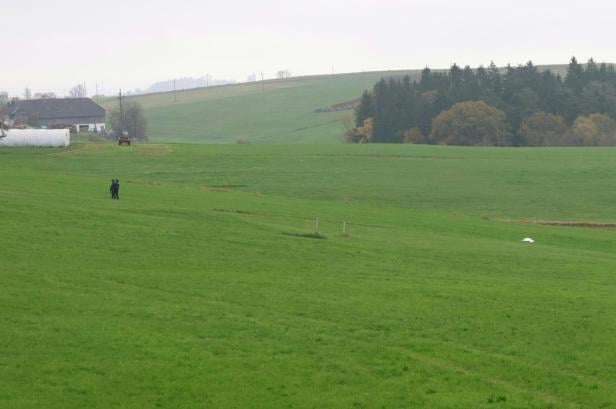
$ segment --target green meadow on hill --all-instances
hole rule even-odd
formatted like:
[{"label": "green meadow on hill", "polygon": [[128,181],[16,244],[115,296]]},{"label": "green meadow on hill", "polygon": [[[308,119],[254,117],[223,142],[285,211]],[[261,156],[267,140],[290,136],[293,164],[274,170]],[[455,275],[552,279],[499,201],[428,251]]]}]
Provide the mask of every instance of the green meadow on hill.
[{"label": "green meadow on hill", "polygon": [[[315,112],[339,104],[359,99],[361,93],[383,77],[409,75],[416,77],[420,71],[391,71],[303,77],[195,89],[178,91],[175,97],[173,92],[151,94],[125,98],[129,101],[138,101],[143,107],[148,123],[150,140],[155,142],[222,143],[248,142],[253,143],[335,143],[341,141],[344,130],[341,120],[345,115],[349,116],[351,112]],[[107,99],[102,105],[109,110],[117,106],[117,99]]]},{"label": "green meadow on hill", "polygon": [[[122,147],[104,143],[78,143],[66,149],[1,149],[0,161],[0,408],[334,408],[616,408],[616,230],[608,227],[616,221],[616,149],[551,149],[469,148],[403,145],[235,145],[157,144]],[[155,140],[174,129],[180,141],[230,141],[251,134],[248,123],[220,132],[195,133],[195,122],[163,128],[165,112],[207,108],[210,120],[235,97],[165,107],[151,96],[145,112],[162,116],[159,123],[151,119]],[[328,122],[341,113],[311,114],[312,109],[341,101],[318,97],[310,104],[297,102],[296,118],[275,126],[261,123],[254,139],[288,140],[297,118],[307,112],[303,124],[321,124],[323,141],[335,137]],[[259,88],[244,98],[254,120],[266,120],[259,108]],[[549,226],[540,222],[588,222],[608,224],[601,229]],[[269,89],[265,97],[291,103],[296,89]],[[112,176],[121,179],[120,201],[109,200],[108,185]],[[536,239],[534,246],[520,243],[525,236]],[[317,217],[321,239],[314,238]],[[348,99],[357,94],[349,85]]]},{"label": "green meadow on hill", "polygon": [[[286,144],[341,143],[345,130],[343,119],[352,118],[352,111],[347,109],[319,112],[340,104],[358,100],[364,90],[369,90],[382,78],[398,78],[408,74],[412,80],[418,80],[422,70],[406,70],[298,77],[291,78],[185,90],[126,97],[126,101],[136,101],[142,105],[148,124],[150,142],[201,143],[282,143]],[[117,98],[106,97],[100,102],[109,111],[118,106]],[[562,65],[538,66],[563,75],[566,71],[566,66]]]}]

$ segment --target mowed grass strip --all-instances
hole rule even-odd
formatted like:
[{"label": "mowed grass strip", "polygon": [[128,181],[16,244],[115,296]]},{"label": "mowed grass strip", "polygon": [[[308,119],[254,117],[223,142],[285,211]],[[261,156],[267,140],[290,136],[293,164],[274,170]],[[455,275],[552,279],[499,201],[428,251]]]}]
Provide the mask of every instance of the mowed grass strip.
[{"label": "mowed grass strip", "polygon": [[[99,408],[201,407],[436,408],[609,408],[615,401],[616,288],[613,231],[521,224],[489,218],[498,213],[524,218],[536,213],[556,221],[569,214],[579,219],[609,220],[609,191],[592,192],[610,181],[590,176],[612,174],[611,150],[505,150],[371,147],[319,148],[167,145],[163,148],[75,146],[68,150],[0,150],[0,250],[0,329],[0,407]],[[121,201],[111,202],[106,191],[110,177],[122,179]],[[289,236],[285,232],[314,233],[316,216],[325,241]],[[534,184],[511,189],[530,167],[535,171]],[[584,191],[591,206],[581,213],[575,207]],[[527,235],[538,240],[533,247],[519,243]],[[559,202],[559,207],[542,207],[546,197]],[[553,184],[559,168],[567,185]],[[342,221],[347,221],[349,237],[342,237]],[[422,171],[423,178],[409,177]]]}]

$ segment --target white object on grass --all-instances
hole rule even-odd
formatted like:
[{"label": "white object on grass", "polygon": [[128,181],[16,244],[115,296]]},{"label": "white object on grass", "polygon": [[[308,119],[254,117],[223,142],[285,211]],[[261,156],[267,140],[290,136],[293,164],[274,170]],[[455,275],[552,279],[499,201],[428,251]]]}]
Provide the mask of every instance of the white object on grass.
[{"label": "white object on grass", "polygon": [[10,129],[3,132],[5,134],[0,140],[0,147],[22,147],[26,146],[35,147],[62,147],[70,145],[70,135],[68,129],[49,130],[37,129],[27,129],[23,130],[15,129]]},{"label": "white object on grass", "polygon": [[534,244],[535,242],[535,240],[531,238],[524,238],[522,241],[522,242],[530,244]]}]

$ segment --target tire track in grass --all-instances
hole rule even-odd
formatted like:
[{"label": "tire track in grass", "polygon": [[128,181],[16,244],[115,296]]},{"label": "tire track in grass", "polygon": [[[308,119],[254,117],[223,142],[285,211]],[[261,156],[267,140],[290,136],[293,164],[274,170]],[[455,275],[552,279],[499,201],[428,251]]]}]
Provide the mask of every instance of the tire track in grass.
[{"label": "tire track in grass", "polygon": [[[468,345],[464,345],[449,341],[436,340],[425,338],[427,340],[434,343],[440,343],[467,353],[486,356],[523,365],[528,368],[544,370],[551,365],[547,362],[537,361],[533,363],[521,360],[520,357],[507,355],[494,352],[488,352]],[[616,384],[604,380],[588,374],[583,374],[569,370],[561,369],[557,367],[551,367],[548,369],[552,372],[556,372],[563,377],[570,377],[579,381],[592,382],[611,389],[616,389]]]},{"label": "tire track in grass", "polygon": [[581,404],[571,400],[566,400],[558,396],[537,389],[533,389],[517,385],[509,381],[492,377],[483,376],[479,372],[470,370],[459,365],[452,361],[448,361],[443,359],[409,350],[399,347],[387,347],[388,348],[410,356],[421,362],[426,363],[435,367],[478,379],[483,382],[497,386],[512,391],[530,396],[550,404],[557,404],[562,406],[566,406],[570,408],[580,408]]}]

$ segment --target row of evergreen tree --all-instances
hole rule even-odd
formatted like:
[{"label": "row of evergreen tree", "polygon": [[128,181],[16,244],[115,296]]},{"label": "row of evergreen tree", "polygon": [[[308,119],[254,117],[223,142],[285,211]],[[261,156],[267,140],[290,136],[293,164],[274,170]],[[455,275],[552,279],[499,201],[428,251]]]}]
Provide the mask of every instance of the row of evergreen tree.
[{"label": "row of evergreen tree", "polygon": [[562,116],[570,126],[579,116],[600,113],[616,118],[616,71],[613,65],[597,64],[592,58],[585,66],[572,57],[564,78],[548,69],[541,69],[530,62],[525,65],[500,69],[493,63],[488,67],[473,69],[469,67],[462,68],[454,64],[448,72],[441,72],[424,69],[418,81],[412,81],[410,77],[383,79],[374,86],[373,90],[364,92],[354,114],[357,128],[364,126],[366,120],[371,119],[371,141],[381,143],[401,143],[408,129],[418,129],[423,135],[430,135],[434,118],[457,103],[467,101],[482,101],[505,113],[511,136],[511,144],[521,146],[526,145],[520,128],[524,120],[539,112]]}]

